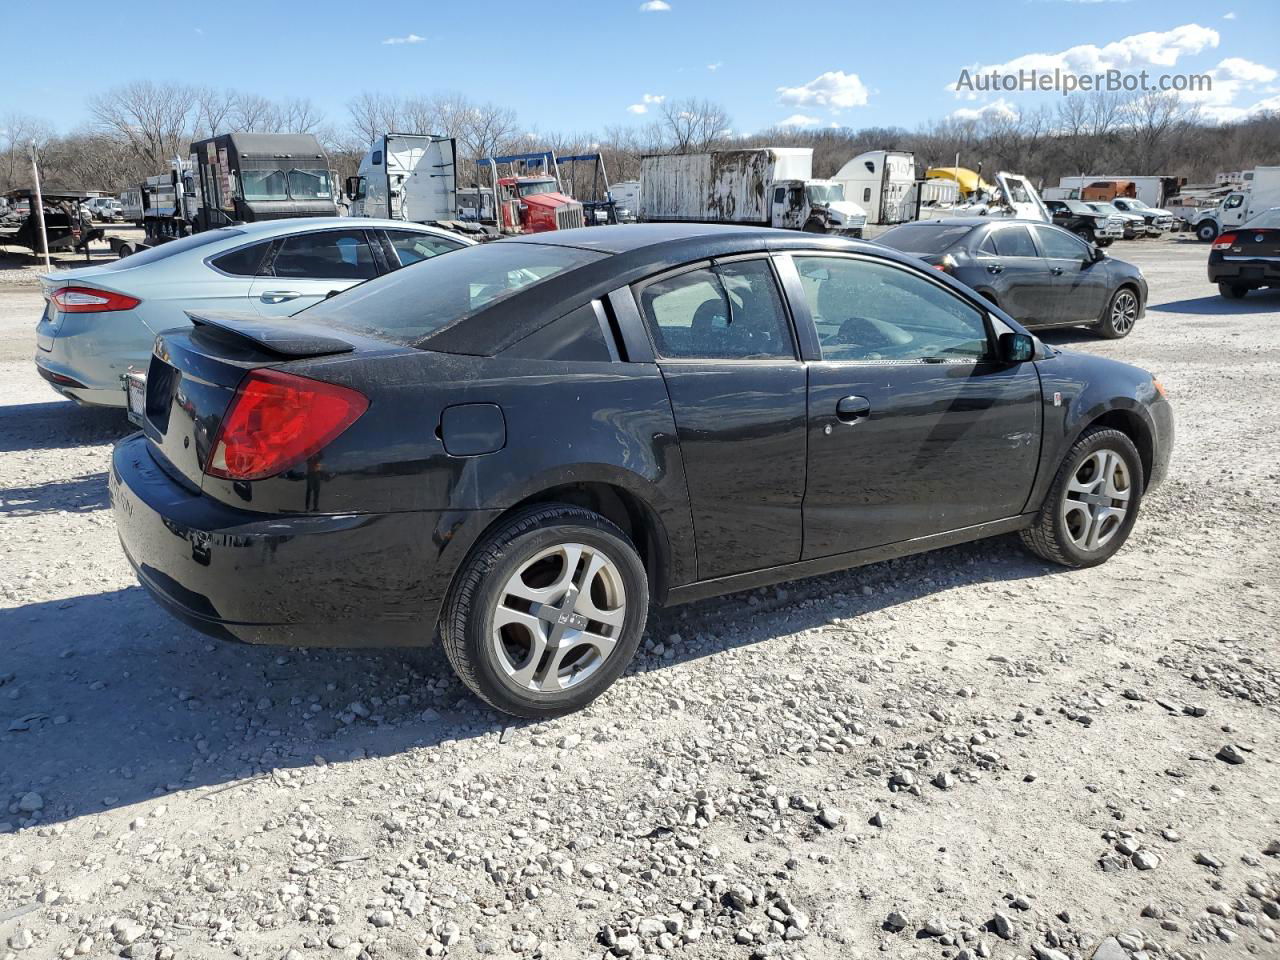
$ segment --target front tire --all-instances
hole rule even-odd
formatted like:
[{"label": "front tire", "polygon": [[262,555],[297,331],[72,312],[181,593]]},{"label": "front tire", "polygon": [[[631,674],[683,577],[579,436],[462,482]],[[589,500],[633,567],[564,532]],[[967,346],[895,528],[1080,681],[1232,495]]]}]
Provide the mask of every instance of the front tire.
[{"label": "front tire", "polygon": [[1129,335],[1137,321],[1139,306],[1137,294],[1129,287],[1120,287],[1113,295],[1107,306],[1098,330],[1102,337],[1109,339],[1119,339]]},{"label": "front tire", "polygon": [[1220,295],[1228,299],[1241,299],[1245,297],[1251,288],[1247,285],[1241,284],[1223,282],[1219,282],[1218,287]]},{"label": "front tire", "polygon": [[1196,228],[1196,238],[1202,242],[1211,242],[1216,239],[1219,233],[1218,225],[1212,221],[1206,221]]},{"label": "front tire", "polygon": [[1095,427],[1085,431],[1067,453],[1033,525],[1021,532],[1022,541],[1029,550],[1044,560],[1072,568],[1090,567],[1103,563],[1118,551],[1127,539],[1137,519],[1144,485],[1143,467],[1138,451],[1128,436],[1117,429]]},{"label": "front tire", "polygon": [[477,543],[459,570],[445,606],[441,632],[445,652],[457,676],[482,699],[500,711],[526,718],[549,718],[580,709],[610,687],[632,659],[648,616],[648,583],[637,550],[619,528],[593,511],[565,504],[540,504],[516,514]]}]

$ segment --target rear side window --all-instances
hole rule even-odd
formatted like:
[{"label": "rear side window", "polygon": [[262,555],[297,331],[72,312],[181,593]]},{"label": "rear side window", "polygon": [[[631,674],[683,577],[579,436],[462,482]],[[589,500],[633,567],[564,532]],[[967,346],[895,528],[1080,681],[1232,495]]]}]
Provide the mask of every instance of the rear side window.
[{"label": "rear side window", "polygon": [[795,358],[788,322],[768,261],[759,259],[697,269],[651,283],[640,293],[643,311],[653,333],[658,353],[667,358],[702,359],[746,359]]},{"label": "rear side window", "polygon": [[326,231],[285,237],[272,261],[272,274],[280,278],[365,280],[378,275],[372,253],[362,230],[346,231]]},{"label": "rear side window", "polygon": [[1012,225],[999,229],[993,233],[996,251],[1001,257],[1038,257],[1039,253],[1034,244],[1026,227],[1021,225]]},{"label": "rear side window", "polygon": [[395,251],[400,266],[406,266],[463,247],[462,243],[432,234],[408,231],[388,230],[387,235]]},{"label": "rear side window", "polygon": [[209,261],[210,265],[227,274],[250,277],[256,276],[270,247],[270,240],[237,249],[213,258]]},{"label": "rear side window", "polygon": [[1085,243],[1074,236],[1058,229],[1047,227],[1036,227],[1037,237],[1046,257],[1061,259],[1080,259],[1088,255],[1088,248]]},{"label": "rear side window", "polygon": [[534,359],[589,362],[611,362],[614,358],[611,354],[593,303],[588,303],[559,318],[503,351],[502,356]]}]

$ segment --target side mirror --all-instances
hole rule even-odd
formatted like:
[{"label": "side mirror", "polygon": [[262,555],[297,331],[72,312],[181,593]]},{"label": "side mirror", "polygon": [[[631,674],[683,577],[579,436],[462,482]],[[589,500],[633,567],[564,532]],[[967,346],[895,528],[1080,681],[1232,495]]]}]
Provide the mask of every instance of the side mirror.
[{"label": "side mirror", "polygon": [[1107,258],[1108,254],[1101,248],[1095,245],[1090,247],[1090,261],[1095,263]]},{"label": "side mirror", "polygon": [[998,341],[1000,358],[1003,362],[1011,364],[1030,361],[1034,355],[1034,341],[1030,334],[1010,332],[1001,334]]}]

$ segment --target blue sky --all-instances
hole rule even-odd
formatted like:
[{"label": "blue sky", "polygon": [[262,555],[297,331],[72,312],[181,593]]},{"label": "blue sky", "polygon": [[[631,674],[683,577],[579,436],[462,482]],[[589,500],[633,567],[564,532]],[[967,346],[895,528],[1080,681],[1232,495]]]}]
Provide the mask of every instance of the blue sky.
[{"label": "blue sky", "polygon": [[[338,125],[346,124],[345,101],[363,89],[403,95],[455,92],[511,106],[529,130],[597,131],[608,125],[642,124],[654,118],[662,98],[705,97],[725,105],[737,132],[750,132],[787,120],[797,125],[912,126],[961,111],[1020,111],[1056,99],[1056,94],[1011,93],[958,96],[948,89],[964,66],[1009,64],[1088,69],[1112,65],[1170,73],[1213,71],[1215,90],[1199,96],[1207,113],[1228,120],[1264,103],[1280,107],[1280,4],[1273,0],[991,0],[963,3],[808,0],[793,5],[761,0],[663,0],[642,4],[640,0],[558,0],[543,7],[523,2],[362,4],[332,0],[221,0],[216,5],[70,0],[52,10],[46,3],[5,0],[5,83],[0,86],[0,118],[13,109],[43,117],[64,133],[85,121],[87,96],[115,83],[143,77],[242,89],[274,98],[309,97]],[[73,52],[63,67],[47,69],[62,43]],[[55,15],[61,36],[47,32]],[[19,39],[45,36],[37,46]]]}]

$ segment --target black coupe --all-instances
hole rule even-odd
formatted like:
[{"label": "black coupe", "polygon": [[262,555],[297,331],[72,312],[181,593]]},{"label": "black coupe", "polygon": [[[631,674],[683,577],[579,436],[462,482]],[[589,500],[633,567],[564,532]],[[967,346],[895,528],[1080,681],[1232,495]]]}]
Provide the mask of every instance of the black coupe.
[{"label": "black coupe", "polygon": [[1108,339],[1127,336],[1144,313],[1149,287],[1139,267],[1113,258],[1064,229],[1047,223],[984,217],[959,217],[907,223],[894,227],[877,238],[878,243],[919,256],[938,269],[951,274],[1029,328],[1087,325]]},{"label": "black coupe", "polygon": [[143,584],[173,613],[207,633],[254,642],[338,646],[429,643],[438,626],[449,660],[468,686],[498,709],[536,718],[575,709],[605,691],[633,658],[651,603],[678,603],[1014,531],[1042,558],[1072,567],[1099,564],[1120,548],[1134,526],[1143,497],[1165,474],[1173,436],[1172,410],[1151,374],[1111,360],[1049,349],[976,292],[917,260],[869,243],[793,232],[699,225],[636,225],[565,230],[466,248],[364,283],[288,319],[194,315],[195,327],[159,336],[147,377],[142,431],[115,446],[110,493],[123,547]]}]

